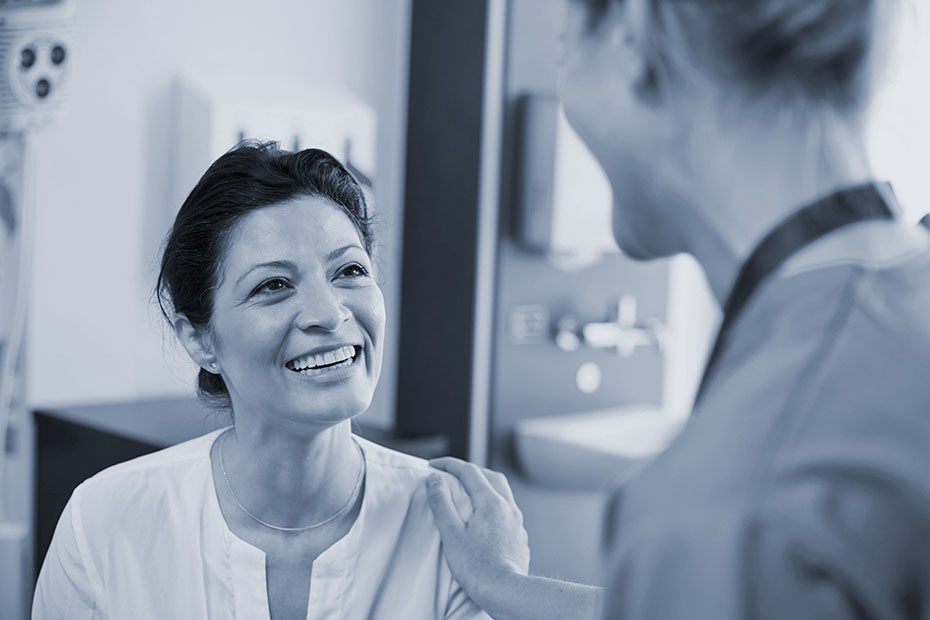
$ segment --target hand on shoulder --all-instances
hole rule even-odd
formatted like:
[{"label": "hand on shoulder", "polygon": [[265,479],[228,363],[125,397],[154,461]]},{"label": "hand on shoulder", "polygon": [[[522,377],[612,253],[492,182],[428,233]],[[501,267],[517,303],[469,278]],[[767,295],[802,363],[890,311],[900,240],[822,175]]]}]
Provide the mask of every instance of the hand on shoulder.
[{"label": "hand on shoulder", "polygon": [[462,513],[455,498],[460,492],[451,478],[434,473],[427,480],[428,500],[443,542],[444,553],[453,575],[471,599],[488,612],[493,611],[508,581],[514,576],[527,575],[530,557],[527,534],[523,524],[523,516],[516,504],[507,479],[503,475],[451,457],[432,460],[431,466],[454,475],[461,483],[471,500],[472,510],[470,515]]}]

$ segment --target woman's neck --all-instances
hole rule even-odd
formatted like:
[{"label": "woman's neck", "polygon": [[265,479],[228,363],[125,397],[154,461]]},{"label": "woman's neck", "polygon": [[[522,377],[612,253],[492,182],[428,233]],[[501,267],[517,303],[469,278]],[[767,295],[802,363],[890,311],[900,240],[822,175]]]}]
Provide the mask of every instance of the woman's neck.
[{"label": "woman's neck", "polygon": [[699,168],[691,177],[698,179],[690,200],[694,213],[684,234],[687,252],[693,255],[703,267],[715,297],[721,305],[725,303],[740,268],[765,235],[800,208],[845,187],[871,180],[871,173],[861,135],[852,122],[835,119],[799,126],[796,122],[772,123],[726,130],[709,143],[717,145],[712,152],[693,159]]},{"label": "woman's neck", "polygon": [[354,445],[348,421],[330,427],[298,434],[257,421],[253,417],[239,416],[233,429],[219,444],[223,464],[237,499],[255,516],[264,521],[280,527],[301,527],[324,521],[335,514],[351,500],[363,464],[358,448]]}]

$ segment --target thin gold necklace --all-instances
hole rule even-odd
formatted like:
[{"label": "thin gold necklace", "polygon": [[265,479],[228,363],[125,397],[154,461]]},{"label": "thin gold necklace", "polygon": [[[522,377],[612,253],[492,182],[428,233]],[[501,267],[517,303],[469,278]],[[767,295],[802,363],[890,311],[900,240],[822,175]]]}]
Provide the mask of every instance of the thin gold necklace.
[{"label": "thin gold necklace", "polygon": [[358,473],[353,489],[344,505],[339,508],[337,512],[323,521],[306,526],[296,527],[283,527],[274,525],[262,520],[249,511],[238,498],[231,485],[225,466],[223,456],[223,449],[227,438],[230,433],[228,432],[223,435],[218,452],[222,472],[229,491],[235,502],[244,513],[258,523],[273,530],[285,532],[299,532],[321,527],[332,522],[346,513],[355,499],[362,482],[365,468],[364,455],[357,442],[353,441],[362,458]]}]

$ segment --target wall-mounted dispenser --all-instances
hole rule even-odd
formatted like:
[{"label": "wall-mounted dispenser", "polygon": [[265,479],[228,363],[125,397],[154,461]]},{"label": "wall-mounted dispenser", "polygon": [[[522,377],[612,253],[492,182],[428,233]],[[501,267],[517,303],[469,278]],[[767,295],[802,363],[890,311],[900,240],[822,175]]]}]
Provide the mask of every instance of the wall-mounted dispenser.
[{"label": "wall-mounted dispenser", "polygon": [[214,160],[244,139],[275,140],[285,149],[321,148],[329,152],[345,164],[361,183],[371,189],[376,173],[377,116],[373,108],[345,90],[331,85],[315,85],[243,75],[182,77],[177,84],[177,133],[175,183],[172,217],[196,182]]},{"label": "wall-mounted dispenser", "polygon": [[75,1],[71,0],[8,0],[0,3],[0,74],[0,134],[35,130],[53,119],[65,101],[71,62],[71,32]]},{"label": "wall-mounted dispenser", "polygon": [[21,620],[28,616],[31,587],[31,496],[30,492],[32,427],[26,406],[25,346],[31,284],[36,210],[32,135],[58,116],[67,98],[67,88],[71,64],[71,34],[75,4],[74,0],[0,0],[0,619]]},{"label": "wall-mounted dispenser", "polygon": [[620,252],[612,235],[611,218],[613,195],[608,179],[596,159],[568,122],[555,93],[532,93],[522,96],[518,103],[518,175],[514,230],[516,239],[522,246],[549,255],[557,265],[580,267],[594,263],[602,254]]}]

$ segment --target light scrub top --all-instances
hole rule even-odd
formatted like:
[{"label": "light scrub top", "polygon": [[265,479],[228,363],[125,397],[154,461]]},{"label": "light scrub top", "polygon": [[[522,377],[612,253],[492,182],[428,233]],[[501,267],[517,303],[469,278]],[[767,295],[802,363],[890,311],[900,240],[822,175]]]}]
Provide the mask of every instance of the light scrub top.
[{"label": "light scrub top", "polygon": [[732,338],[700,404],[682,435],[617,496],[608,523],[610,546],[604,617],[623,620],[714,619],[930,619],[930,234],[898,223],[856,224],[881,228],[881,246],[893,250],[882,261],[825,254],[801,267],[787,266],[759,288],[733,327]]},{"label": "light scrub top", "polygon": [[[218,504],[209,455],[212,444],[223,429],[161,451],[110,468],[85,481],[74,492],[60,518],[39,578],[33,604],[33,619],[108,619],[118,620],[215,619],[267,620],[269,616],[264,552],[238,538],[227,526]],[[372,619],[396,620],[488,618],[467,597],[450,575],[426,498],[424,481],[430,470],[425,462],[356,437],[366,459],[365,489],[359,515],[348,533],[313,562],[307,619],[335,620]],[[467,498],[460,492],[459,504],[468,510]]]}]

